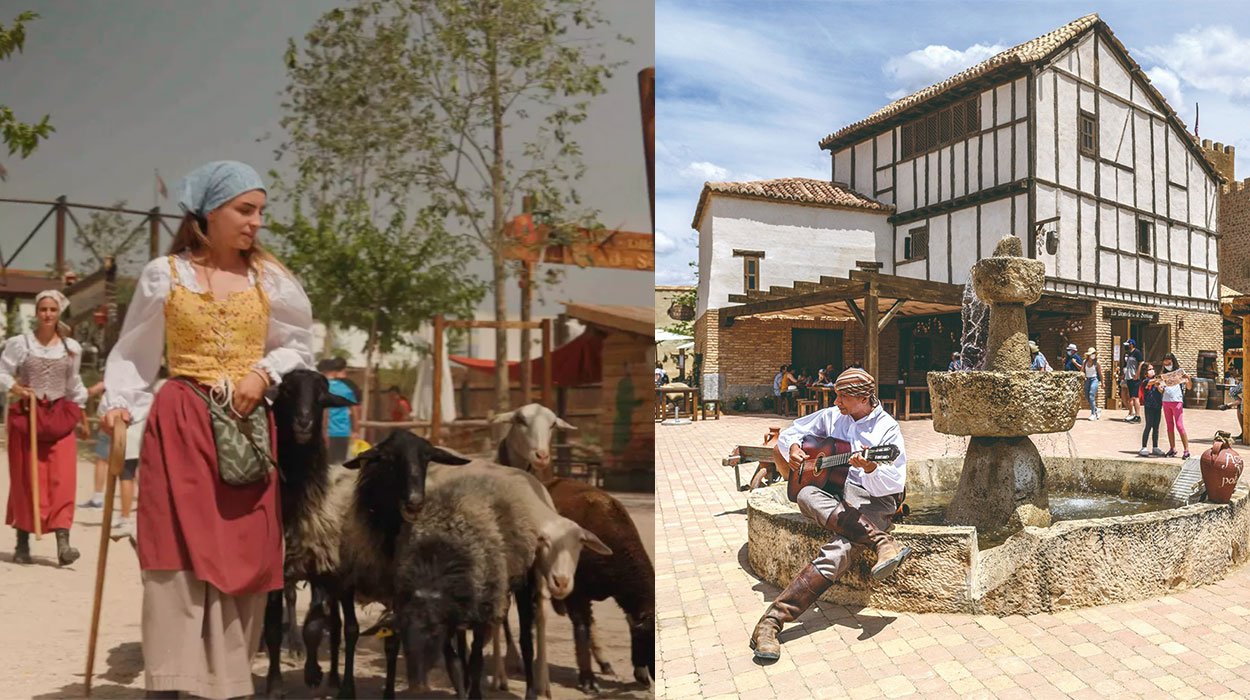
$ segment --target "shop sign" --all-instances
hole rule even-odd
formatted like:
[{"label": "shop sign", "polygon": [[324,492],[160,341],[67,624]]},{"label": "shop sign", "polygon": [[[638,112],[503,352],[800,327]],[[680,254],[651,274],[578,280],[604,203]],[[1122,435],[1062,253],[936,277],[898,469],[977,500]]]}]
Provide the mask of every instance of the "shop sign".
[{"label": "shop sign", "polygon": [[1148,321],[1152,323],[1158,323],[1159,319],[1159,312],[1153,311],[1112,307],[1104,307],[1104,313],[1105,317],[1111,319],[1124,319]]}]

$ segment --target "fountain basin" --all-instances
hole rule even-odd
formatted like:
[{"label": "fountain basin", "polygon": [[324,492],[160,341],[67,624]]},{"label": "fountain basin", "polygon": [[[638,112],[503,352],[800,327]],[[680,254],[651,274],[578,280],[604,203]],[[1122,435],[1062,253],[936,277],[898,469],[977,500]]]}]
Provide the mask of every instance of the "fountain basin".
[{"label": "fountain basin", "polygon": [[1082,400],[1084,379],[1080,372],[1042,372],[1028,370],[1006,372],[984,371],[950,372],[930,372],[927,377],[932,404],[934,430],[952,435],[988,437],[1019,437],[1043,433],[1067,432],[1073,426]]},{"label": "fountain basin", "polygon": [[[1002,545],[981,551],[974,527],[902,524],[892,530],[896,538],[914,552],[892,578],[872,584],[867,574],[874,557],[860,551],[848,571],[821,596],[826,601],[895,611],[1009,615],[1032,614],[1160,597],[1174,591],[1218,581],[1250,556],[1250,488],[1242,482],[1227,505],[1203,503],[1146,513],[1060,522],[1048,528],[1027,527],[1007,538]],[[786,500],[783,484],[748,494],[748,560],[756,575],[780,587],[788,583],[831,535],[806,519]],[[1050,487],[1057,490],[1107,493],[1162,502],[1181,465],[1143,460],[1045,458]],[[954,490],[959,480],[962,456],[909,462],[908,493]]]}]

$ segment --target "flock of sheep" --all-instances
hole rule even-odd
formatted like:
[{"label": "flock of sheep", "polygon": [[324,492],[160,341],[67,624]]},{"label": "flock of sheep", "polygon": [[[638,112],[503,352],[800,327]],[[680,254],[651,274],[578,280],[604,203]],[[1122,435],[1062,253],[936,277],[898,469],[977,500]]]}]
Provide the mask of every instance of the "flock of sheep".
[{"label": "flock of sheep", "polygon": [[[283,696],[279,649],[287,630],[294,641],[294,582],[309,581],[314,596],[303,625],[304,683],[316,688],[323,679],[316,652],[323,636],[330,638],[330,684],[339,686],[339,697],[354,697],[354,651],[360,633],[355,604],[377,602],[387,606],[382,623],[387,672],[384,697],[394,697],[396,664],[402,646],[410,685],[425,688],[428,670],[442,661],[459,697],[483,697],[485,643],[494,641],[494,688],[506,689],[501,636],[512,637],[506,623],[510,605],[517,605],[527,698],[549,695],[545,646],[545,599],[573,622],[580,689],[597,691],[592,655],[606,674],[612,672],[595,642],[590,602],[613,598],[625,612],[629,624],[635,680],[649,687],[654,679],[654,569],[627,511],[617,500],[601,490],[576,481],[551,477],[549,440],[554,427],[573,428],[536,403],[496,417],[511,424],[496,463],[469,459],[437,447],[410,432],[397,431],[344,465],[329,465],[322,436],[322,411],[343,401],[329,392],[327,380],[317,372],[296,369],[282,379],[274,403],[286,547],[286,591],[271,594],[265,617],[264,645],[270,655],[265,697]],[[338,670],[339,638],[345,642],[342,676]],[[284,599],[291,618],[284,626]]]}]

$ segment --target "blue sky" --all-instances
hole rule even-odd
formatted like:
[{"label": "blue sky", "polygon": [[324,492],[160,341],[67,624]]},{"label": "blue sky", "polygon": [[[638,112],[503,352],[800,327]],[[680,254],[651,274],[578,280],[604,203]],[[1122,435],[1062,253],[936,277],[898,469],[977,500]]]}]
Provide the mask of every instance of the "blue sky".
[{"label": "blue sky", "polygon": [[1043,34],[1087,14],[1098,12],[1192,131],[1195,101],[1200,104],[1200,137],[1237,146],[1237,178],[1250,177],[1250,131],[1246,118],[1250,100],[1250,8],[1240,2],[937,2],[833,2],[802,0],[760,2],[659,0],[656,4],[657,126],[657,284],[693,283],[693,270],[687,264],[697,258],[697,232],[689,227],[704,180],[736,181],[782,177],[830,178],[829,156],[816,145],[823,136],[864,117],[890,101],[944,79],[1000,51]]}]

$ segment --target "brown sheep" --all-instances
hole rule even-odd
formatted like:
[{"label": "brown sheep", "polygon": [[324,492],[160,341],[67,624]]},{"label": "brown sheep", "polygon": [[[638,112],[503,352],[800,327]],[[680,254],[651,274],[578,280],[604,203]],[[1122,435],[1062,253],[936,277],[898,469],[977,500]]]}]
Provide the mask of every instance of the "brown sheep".
[{"label": "brown sheep", "polygon": [[572,593],[564,599],[552,602],[558,613],[568,615],[573,624],[579,675],[579,688],[588,692],[598,692],[591,664],[592,649],[603,673],[612,673],[611,667],[602,657],[593,639],[591,602],[613,598],[626,614],[631,636],[631,655],[635,680],[646,686],[652,686],[655,672],[655,614],[654,569],[637,530],[624,506],[605,491],[572,479],[557,478],[546,483],[558,513],[598,536],[613,552],[607,556],[584,551],[578,564]]}]

